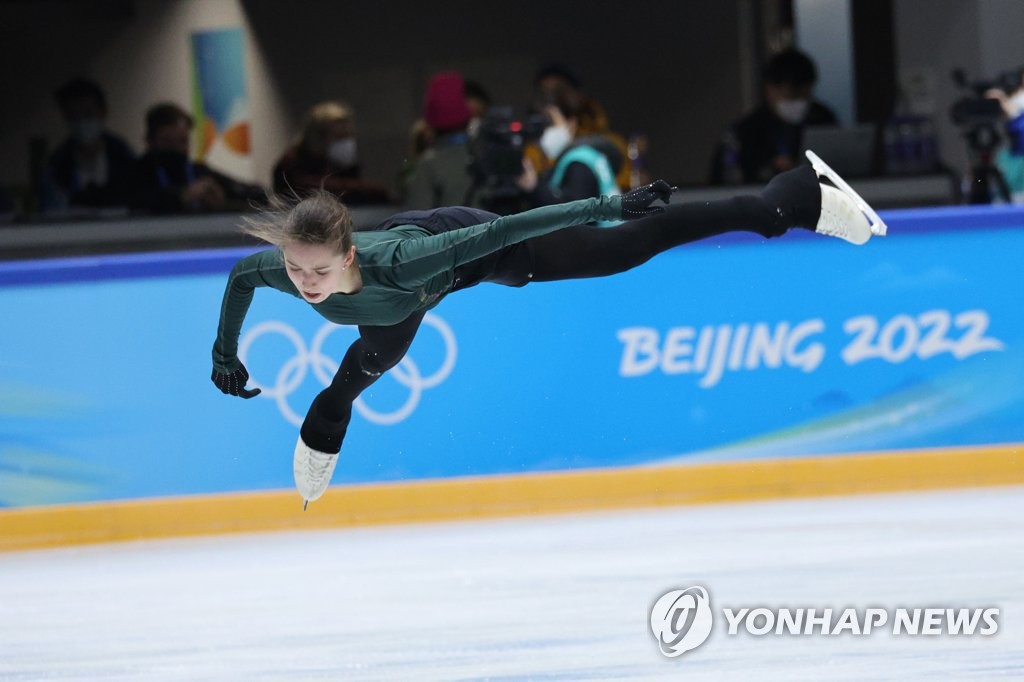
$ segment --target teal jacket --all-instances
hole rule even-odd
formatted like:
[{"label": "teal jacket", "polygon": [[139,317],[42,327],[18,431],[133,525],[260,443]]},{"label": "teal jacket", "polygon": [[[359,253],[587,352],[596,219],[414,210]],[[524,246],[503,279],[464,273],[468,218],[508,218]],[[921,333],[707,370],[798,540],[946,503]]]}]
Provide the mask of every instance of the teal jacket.
[{"label": "teal jacket", "polygon": [[[433,307],[453,288],[455,268],[513,244],[571,226],[621,218],[621,198],[603,196],[533,209],[516,215],[500,217],[489,222],[437,234],[418,226],[406,225],[383,231],[360,231],[352,234],[363,287],[355,294],[335,293],[319,303],[308,303],[327,320],[339,324],[385,326],[399,323],[415,312]],[[231,271],[223,298],[217,336],[213,349],[214,368],[220,372],[231,372],[238,368],[237,349],[241,327],[257,287],[269,287],[302,298],[288,277],[280,249],[269,249],[240,259]]]}]

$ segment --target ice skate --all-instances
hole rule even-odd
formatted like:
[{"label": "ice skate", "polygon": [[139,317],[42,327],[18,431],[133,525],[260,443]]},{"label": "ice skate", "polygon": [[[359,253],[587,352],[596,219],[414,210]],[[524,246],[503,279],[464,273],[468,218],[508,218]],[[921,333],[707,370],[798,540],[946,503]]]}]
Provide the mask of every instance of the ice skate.
[{"label": "ice skate", "polygon": [[338,453],[326,453],[315,450],[306,444],[300,436],[297,442],[293,459],[293,470],[296,487],[304,499],[304,511],[310,501],[314,501],[320,498],[328,487],[339,457]]},{"label": "ice skate", "polygon": [[821,213],[815,229],[818,233],[837,237],[858,245],[864,244],[873,236],[885,236],[888,227],[864,199],[814,152],[807,150],[806,155],[817,175],[828,180],[832,185],[821,184]]}]

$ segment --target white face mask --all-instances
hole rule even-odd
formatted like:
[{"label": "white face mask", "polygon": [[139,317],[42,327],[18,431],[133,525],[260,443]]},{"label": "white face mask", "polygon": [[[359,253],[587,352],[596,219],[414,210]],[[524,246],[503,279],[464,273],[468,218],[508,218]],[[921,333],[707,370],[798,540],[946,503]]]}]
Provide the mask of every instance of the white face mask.
[{"label": "white face mask", "polygon": [[792,100],[781,100],[776,103],[775,108],[775,112],[778,117],[785,122],[791,124],[798,124],[802,122],[806,116],[810,103],[808,99],[794,99]]},{"label": "white face mask", "polygon": [[1008,103],[1008,115],[1010,119],[1014,119],[1024,114],[1024,89],[1020,89],[1010,97]]},{"label": "white face mask", "polygon": [[97,119],[88,118],[75,121],[72,126],[72,131],[73,135],[77,141],[83,144],[91,144],[100,138],[103,128],[102,123]]},{"label": "white face mask", "polygon": [[554,160],[568,147],[572,140],[572,135],[568,128],[564,126],[549,126],[543,133],[539,141],[540,147],[548,158]]},{"label": "white face mask", "polygon": [[357,156],[357,150],[354,138],[345,138],[331,143],[327,150],[327,158],[334,164],[342,168],[347,168],[355,165]]}]

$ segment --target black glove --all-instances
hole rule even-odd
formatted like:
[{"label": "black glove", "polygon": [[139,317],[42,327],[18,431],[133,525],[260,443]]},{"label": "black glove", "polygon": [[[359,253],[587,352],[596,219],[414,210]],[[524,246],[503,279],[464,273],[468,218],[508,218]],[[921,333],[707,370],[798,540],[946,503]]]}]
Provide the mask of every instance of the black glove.
[{"label": "black glove", "polygon": [[650,184],[640,187],[622,195],[621,201],[623,218],[629,220],[643,217],[664,212],[664,207],[650,205],[658,198],[668,205],[672,193],[677,189],[663,180],[656,180]]},{"label": "black glove", "polygon": [[253,398],[261,393],[261,389],[258,388],[249,390],[244,387],[249,378],[249,374],[244,366],[240,364],[239,368],[229,373],[221,373],[214,369],[211,378],[214,384],[225,394],[241,397],[245,399]]}]

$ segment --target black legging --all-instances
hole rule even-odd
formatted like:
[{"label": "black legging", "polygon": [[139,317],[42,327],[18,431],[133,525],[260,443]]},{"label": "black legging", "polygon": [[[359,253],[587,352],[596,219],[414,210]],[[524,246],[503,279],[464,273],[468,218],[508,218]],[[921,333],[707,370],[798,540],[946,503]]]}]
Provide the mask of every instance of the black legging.
[{"label": "black legging", "polygon": [[[722,201],[669,205],[664,212],[614,227],[572,226],[513,245],[456,270],[456,290],[487,281],[518,286],[531,281],[552,281],[604,276],[628,270],[673,247],[731,231],[752,231],[767,237],[779,236],[792,226],[811,227],[816,223],[821,198],[815,174],[806,166],[777,177],[759,196],[742,196]],[[360,337],[350,346],[330,386],[317,396],[300,431],[308,446],[324,452],[338,452],[350,419],[353,401],[382,374],[398,364],[409,348],[425,313],[418,311],[399,324],[388,326],[359,326]],[[383,227],[399,224],[420,224],[435,232],[483,222],[495,216],[477,209],[456,208],[401,214],[389,220]]]}]

